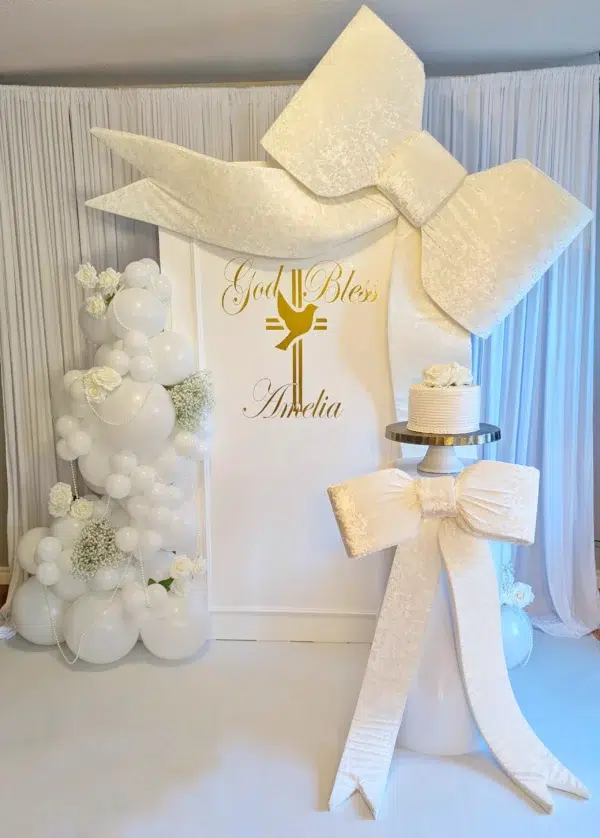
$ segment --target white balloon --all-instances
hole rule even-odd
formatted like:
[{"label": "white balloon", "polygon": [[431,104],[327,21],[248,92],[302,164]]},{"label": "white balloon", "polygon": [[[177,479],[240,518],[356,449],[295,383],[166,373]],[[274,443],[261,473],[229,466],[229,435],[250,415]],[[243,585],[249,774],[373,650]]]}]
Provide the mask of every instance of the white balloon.
[{"label": "white balloon", "polygon": [[106,664],[119,660],[131,651],[137,641],[139,634],[136,620],[124,609],[121,597],[108,593],[89,593],[80,597],[71,605],[66,613],[64,620],[66,642],[73,653],[89,663]]},{"label": "white balloon", "polygon": [[76,459],[77,455],[71,450],[65,439],[60,438],[56,445],[56,451],[58,455],[62,460],[70,462]]},{"label": "white balloon", "polygon": [[94,513],[93,517],[97,520],[101,519],[107,516],[109,509],[111,505],[108,496],[105,495],[94,502]]},{"label": "white balloon", "polygon": [[36,572],[36,577],[41,584],[45,586],[50,586],[55,584],[60,578],[60,570],[57,564],[52,561],[45,561],[39,565]]},{"label": "white balloon", "polygon": [[[112,343],[102,343],[96,351],[94,358],[94,366],[107,366],[108,357],[113,350]],[[111,332],[111,338],[113,337]]]},{"label": "white balloon", "polygon": [[135,468],[131,475],[131,480],[134,491],[139,492],[147,492],[151,490],[156,481],[156,474],[155,470],[152,466],[144,465],[140,465]]},{"label": "white balloon", "polygon": [[162,547],[163,539],[160,533],[152,529],[146,529],[139,532],[139,548],[144,555],[151,555],[157,552]]},{"label": "white balloon", "polygon": [[146,523],[150,510],[150,505],[142,497],[134,496],[127,501],[127,510],[132,519],[138,524]]},{"label": "white balloon", "polygon": [[92,591],[112,591],[119,584],[121,576],[117,568],[107,567],[98,569],[91,579],[89,584]]},{"label": "white balloon", "polygon": [[60,576],[57,582],[52,585],[52,591],[59,599],[71,602],[86,593],[87,589],[86,581],[75,576],[68,572],[61,572]]},{"label": "white balloon", "polygon": [[57,563],[59,568],[64,576],[70,575],[73,568],[72,561],[72,555],[73,551],[72,548],[63,548],[57,559]]},{"label": "white balloon", "polygon": [[158,506],[152,513],[152,523],[161,533],[168,530],[169,534],[173,521],[173,512],[165,506]]},{"label": "white balloon", "polygon": [[123,588],[132,583],[140,582],[141,578],[141,572],[139,566],[131,562],[128,566],[119,568],[120,574],[120,578],[119,587]]},{"label": "white balloon", "polygon": [[80,307],[78,320],[81,329],[88,341],[95,344],[102,344],[111,341],[113,337],[108,317],[106,312],[99,317],[95,317],[91,315],[85,310],[85,303]]},{"label": "white balloon", "polygon": [[187,431],[178,431],[173,440],[173,445],[177,453],[181,456],[197,461],[201,461],[205,456],[207,452],[207,447],[206,442],[198,437],[198,436]]},{"label": "white balloon", "polygon": [[198,652],[210,637],[210,621],[208,613],[200,597],[192,595],[181,597],[173,593],[169,593],[167,607],[156,615],[150,614],[140,627],[140,635],[143,643],[151,653],[162,659],[175,660],[186,658]]},{"label": "white balloon", "polygon": [[129,331],[133,330],[140,331],[149,337],[156,335],[164,328],[166,315],[165,307],[154,293],[141,287],[129,287],[115,295],[109,306],[107,318],[112,331],[118,338],[124,338]]},{"label": "white balloon", "polygon": [[173,563],[173,552],[160,549],[155,553],[147,556],[143,556],[139,559],[139,563],[141,571],[142,579],[147,583],[150,578],[156,581],[162,581],[170,577],[171,573],[171,567]]},{"label": "white balloon", "polygon": [[137,547],[139,543],[139,537],[138,532],[134,527],[125,526],[127,527],[122,527],[117,530],[115,537],[116,544],[119,549],[126,553],[134,551]]},{"label": "white balloon", "polygon": [[52,525],[51,530],[53,536],[59,540],[63,548],[71,548],[77,539],[83,528],[84,523],[76,520],[69,516],[57,519]]},{"label": "white balloon", "polygon": [[128,355],[121,350],[117,350],[113,349],[108,353],[105,365],[115,370],[119,375],[124,376],[129,371],[130,359]]},{"label": "white balloon", "polygon": [[74,453],[76,457],[84,456],[90,452],[92,447],[92,437],[85,431],[79,429],[68,435],[66,442],[69,450]]},{"label": "white balloon", "polygon": [[109,459],[109,454],[108,450],[100,441],[96,439],[89,453],[79,458],[78,465],[81,473],[87,485],[93,490],[102,494],[107,477],[111,473]]},{"label": "white balloon", "polygon": [[81,378],[76,378],[72,383],[69,390],[70,396],[73,401],[78,404],[86,404],[86,396],[83,381]]},{"label": "white balloon", "polygon": [[35,574],[37,570],[37,564],[35,560],[35,556],[38,545],[42,539],[50,534],[49,528],[43,527],[38,527],[29,530],[21,536],[17,548],[17,558],[22,568],[28,573]]},{"label": "white balloon", "polygon": [[131,479],[125,475],[117,473],[112,473],[107,476],[105,483],[106,492],[110,498],[121,499],[127,497],[131,491]]},{"label": "white balloon", "polygon": [[131,358],[130,365],[130,374],[133,379],[140,382],[145,382],[153,380],[155,378],[157,369],[155,362],[150,357],[140,354]]},{"label": "white balloon", "polygon": [[64,640],[63,622],[67,604],[61,600],[51,591],[45,588],[37,579],[32,577],[19,587],[13,598],[11,606],[11,617],[16,629],[20,635],[30,642],[40,645],[52,645],[55,641],[51,618],[54,622],[59,642]]},{"label": "white balloon", "polygon": [[83,373],[79,370],[69,370],[63,377],[63,386],[66,392],[69,393],[71,386],[75,380],[82,377]]},{"label": "white balloon", "polygon": [[161,584],[157,583],[148,585],[146,589],[146,595],[148,608],[154,611],[158,611],[164,608],[168,601],[168,595],[166,589]]},{"label": "white balloon", "polygon": [[139,616],[145,609],[147,605],[145,589],[140,583],[135,581],[129,583],[122,588],[122,599],[125,610],[134,615]]},{"label": "white balloon", "polygon": [[152,279],[150,285],[151,290],[164,302],[170,300],[172,293],[172,287],[170,279],[163,274],[152,276]]},{"label": "white balloon", "polygon": [[92,411],[90,407],[86,401],[76,402],[78,401],[71,400],[70,413],[75,417],[81,420],[88,420],[93,415]]},{"label": "white balloon", "polygon": [[173,331],[164,331],[149,340],[151,356],[156,365],[156,380],[163,385],[173,385],[180,382],[194,371],[195,366],[194,349],[190,340],[185,336]]},{"label": "white balloon", "polygon": [[147,288],[155,271],[152,266],[146,264],[141,260],[129,263],[125,269],[124,274],[124,279],[127,286],[131,288]]},{"label": "white balloon", "polygon": [[160,482],[156,482],[147,493],[148,496],[152,504],[157,505],[169,505],[168,501],[170,497],[169,487]]},{"label": "white balloon", "polygon": [[55,428],[57,435],[65,439],[69,437],[71,434],[79,429],[79,422],[77,418],[69,414],[65,414],[58,418],[55,425]]},{"label": "white balloon", "polygon": [[501,627],[503,646],[507,669],[511,670],[526,663],[530,656],[533,646],[533,632],[530,617],[526,612],[515,606],[501,605]]},{"label": "white balloon", "polygon": [[133,330],[128,332],[123,339],[123,350],[131,357],[132,357],[149,353],[148,338],[142,331]]},{"label": "white balloon", "polygon": [[116,529],[119,529],[130,524],[130,517],[127,511],[117,501],[113,501],[110,507],[110,511],[108,519],[110,524]]},{"label": "white balloon", "polygon": [[152,276],[156,275],[160,272],[160,268],[157,262],[153,259],[149,257],[144,257],[138,262],[148,267],[150,271]]},{"label": "white balloon", "polygon": [[46,536],[40,540],[36,549],[35,556],[38,562],[55,562],[58,558],[61,552],[62,548],[60,541],[55,536]]},{"label": "white balloon", "polygon": [[122,450],[110,456],[110,464],[114,472],[130,476],[138,464],[138,461],[136,456],[132,451]]},{"label": "white balloon", "polygon": [[168,445],[157,459],[153,463],[153,467],[155,468],[158,478],[165,482],[169,482],[175,479],[182,467],[183,461],[177,454],[172,444]]},{"label": "white balloon", "polygon": [[125,376],[120,386],[95,408],[97,414],[90,421],[94,438],[101,441],[112,451],[127,449],[138,455],[155,457],[164,446],[173,429],[175,418],[173,403],[166,389],[157,383],[142,383],[134,381],[130,376]]}]

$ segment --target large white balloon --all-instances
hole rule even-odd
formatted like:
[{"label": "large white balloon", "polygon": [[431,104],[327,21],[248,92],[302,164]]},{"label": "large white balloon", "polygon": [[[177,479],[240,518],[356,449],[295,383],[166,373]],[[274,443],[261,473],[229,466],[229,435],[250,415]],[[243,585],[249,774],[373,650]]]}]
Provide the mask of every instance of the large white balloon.
[{"label": "large white balloon", "polygon": [[78,521],[69,516],[57,519],[52,525],[51,530],[53,536],[58,539],[64,548],[71,548],[74,544],[84,526],[84,522]]},{"label": "large white balloon", "polygon": [[97,344],[101,344],[109,342],[113,340],[113,335],[107,314],[105,313],[99,317],[93,317],[85,310],[85,303],[80,307],[78,320],[81,328],[86,338],[92,343]]},{"label": "large white balloon", "polygon": [[156,380],[163,385],[173,385],[180,382],[194,371],[195,364],[194,349],[190,340],[185,336],[173,331],[165,331],[150,339],[149,344],[151,356],[156,365]]},{"label": "large white balloon", "polygon": [[87,592],[87,587],[86,582],[78,577],[73,576],[70,572],[61,572],[60,579],[52,586],[51,590],[59,599],[70,602],[75,600]]},{"label": "large white balloon", "polygon": [[170,279],[163,274],[158,274],[160,275],[153,276],[150,285],[150,287],[154,292],[163,302],[167,302],[172,297],[172,287]]},{"label": "large white balloon", "polygon": [[18,633],[27,640],[38,645],[52,645],[55,641],[51,618],[54,622],[59,642],[64,639],[63,625],[66,603],[60,599],[50,590],[44,588],[37,579],[32,577],[25,582],[16,592],[12,601],[11,610],[11,618]]},{"label": "large white balloon", "polygon": [[94,438],[100,440],[112,451],[127,449],[138,455],[156,456],[161,450],[173,429],[175,420],[174,408],[168,392],[159,383],[143,383],[132,380],[130,376],[125,376],[120,386],[96,407],[96,414],[91,421]]},{"label": "large white balloon", "polygon": [[146,288],[150,285],[151,279],[154,275],[158,273],[158,266],[154,267],[156,264],[152,259],[153,265],[150,265],[141,260],[128,263],[123,275],[125,283],[129,288]]},{"label": "large white balloon", "polygon": [[112,593],[88,593],[78,598],[69,608],[64,619],[65,639],[72,652],[87,662],[97,664],[107,664],[118,660],[130,652],[137,641],[139,635],[136,620],[124,609],[121,597]]},{"label": "large white balloon", "polygon": [[116,294],[110,304],[107,315],[111,330],[118,338],[124,338],[130,330],[140,331],[149,337],[156,335],[164,328],[166,315],[165,307],[160,300],[152,291],[137,287],[130,287]]},{"label": "large white balloon", "polygon": [[160,268],[158,264],[155,260],[150,257],[144,257],[138,262],[148,267],[152,276],[158,275],[160,272]]},{"label": "large white balloon", "polygon": [[37,570],[37,564],[35,560],[35,556],[38,545],[42,539],[50,535],[50,529],[45,527],[38,527],[31,529],[22,536],[17,547],[17,557],[20,565],[28,574],[35,574]]},{"label": "large white balloon", "polygon": [[110,454],[108,448],[96,438],[89,453],[79,458],[78,463],[80,471],[87,485],[94,491],[103,494],[106,480],[111,471],[109,459]]},{"label": "large white balloon", "polygon": [[148,650],[157,657],[169,660],[176,660],[188,657],[199,651],[210,636],[210,622],[208,614],[201,597],[191,594],[184,597],[168,593],[168,608],[162,609],[158,615],[149,615],[140,625],[141,639]]}]

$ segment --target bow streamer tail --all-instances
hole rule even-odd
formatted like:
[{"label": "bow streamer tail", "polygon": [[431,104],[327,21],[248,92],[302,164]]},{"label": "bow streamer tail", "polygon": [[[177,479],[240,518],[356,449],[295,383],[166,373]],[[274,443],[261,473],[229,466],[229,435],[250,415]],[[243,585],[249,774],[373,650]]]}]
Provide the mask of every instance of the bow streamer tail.
[{"label": "bow streamer tail", "polygon": [[441,559],[438,543],[439,520],[424,521],[418,536],[397,547],[378,621],[363,683],[329,802],[330,809],[346,800],[356,789],[360,792],[375,818],[381,804],[409,689],[418,661],[428,617],[440,577]]},{"label": "bow streamer tail", "polygon": [[453,519],[445,519],[440,526],[439,542],[447,573],[453,603],[457,642],[468,700],[474,717],[482,735],[497,760],[513,781],[547,812],[552,812],[553,803],[548,787],[556,788],[584,798],[589,796],[587,789],[571,772],[560,763],[538,738],[523,716],[514,696],[506,668],[501,635],[496,577],[489,542],[473,537],[459,528]]}]

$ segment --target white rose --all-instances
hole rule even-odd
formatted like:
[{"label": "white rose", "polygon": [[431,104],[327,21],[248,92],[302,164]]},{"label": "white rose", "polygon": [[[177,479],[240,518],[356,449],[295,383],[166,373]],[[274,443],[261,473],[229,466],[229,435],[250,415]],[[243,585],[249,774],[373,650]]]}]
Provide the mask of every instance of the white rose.
[{"label": "white rose", "polygon": [[97,285],[98,278],[96,269],[88,262],[87,262],[80,265],[75,277],[77,282],[83,287],[88,289],[92,289]]},{"label": "white rose", "polygon": [[98,277],[98,286],[105,298],[115,293],[119,285],[122,275],[112,268],[108,268],[100,273]]},{"label": "white rose", "polygon": [[173,579],[186,579],[191,576],[193,572],[194,564],[190,558],[184,555],[175,559],[171,566],[170,574]]},{"label": "white rose", "polygon": [[80,498],[73,501],[71,505],[70,512],[71,517],[78,521],[84,521],[88,520],[93,516],[94,510],[94,503],[84,498]]},{"label": "white rose", "polygon": [[110,392],[116,389],[122,382],[122,376],[112,368],[107,366],[102,366],[100,367],[92,367],[86,374],[95,384]]},{"label": "white rose", "polygon": [[59,482],[52,487],[49,493],[48,508],[49,514],[53,517],[65,517],[69,512],[72,500],[72,493],[71,488],[67,483]]},{"label": "white rose", "polygon": [[106,302],[101,294],[95,294],[85,299],[85,311],[91,316],[97,318],[101,317],[105,312],[107,307]]},{"label": "white rose", "polygon": [[520,608],[524,608],[531,604],[535,599],[531,586],[524,583],[518,582],[513,586],[512,597],[512,604]]},{"label": "white rose", "polygon": [[108,394],[105,389],[97,385],[92,381],[84,377],[83,378],[83,383],[85,396],[88,402],[100,403],[104,401]]},{"label": "white rose", "polygon": [[438,364],[428,367],[423,374],[423,380],[425,384],[431,387],[445,388],[451,386],[463,386],[472,384],[473,379],[470,371],[466,368],[456,363],[450,364]]}]

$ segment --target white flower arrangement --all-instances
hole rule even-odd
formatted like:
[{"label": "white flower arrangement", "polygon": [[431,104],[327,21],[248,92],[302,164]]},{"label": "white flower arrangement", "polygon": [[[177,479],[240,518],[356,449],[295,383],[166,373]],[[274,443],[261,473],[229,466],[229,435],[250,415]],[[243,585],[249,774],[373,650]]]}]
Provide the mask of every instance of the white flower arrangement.
[{"label": "white flower arrangement", "polygon": [[424,370],[423,377],[423,383],[428,386],[438,388],[446,388],[452,386],[462,386],[471,385],[473,381],[472,375],[469,369],[455,362],[450,364],[439,364],[433,365]]},{"label": "white flower arrangement", "polygon": [[148,580],[148,585],[155,584],[161,584],[167,591],[171,591],[179,596],[185,596],[188,592],[190,583],[195,577],[206,574],[206,560],[202,557],[198,557],[195,561],[186,555],[181,555],[175,557],[170,569],[170,575],[165,579],[158,582],[152,578]]},{"label": "white flower arrangement", "polygon": [[88,262],[81,264],[80,265],[75,275],[76,281],[83,287],[87,289],[94,289],[98,282],[98,275],[95,267]]},{"label": "white flower arrangement", "polygon": [[500,599],[501,605],[516,607],[524,609],[534,601],[535,596],[530,585],[520,582],[515,582],[513,565],[512,561],[508,561],[503,564],[501,573],[500,584]]},{"label": "white flower arrangement", "polygon": [[176,421],[183,430],[194,433],[200,430],[212,411],[215,401],[211,378],[208,370],[203,370],[194,373],[186,378],[181,382],[168,388],[175,411]]},{"label": "white flower arrangement", "polygon": [[76,577],[86,580],[92,577],[101,567],[117,567],[126,559],[125,554],[117,547],[115,539],[115,529],[106,520],[94,520],[86,523],[74,544],[71,557],[73,568],[72,572]]},{"label": "white flower arrangement", "polygon": [[92,518],[94,513],[94,503],[86,498],[78,498],[71,503],[70,512],[70,516],[76,520],[81,522],[86,521]]},{"label": "white flower arrangement", "polygon": [[97,293],[85,299],[85,311],[91,316],[95,318],[101,317],[107,311],[107,304],[105,299],[102,294]]},{"label": "white flower arrangement", "polygon": [[85,396],[88,402],[99,403],[103,402],[109,393],[115,390],[122,382],[122,376],[110,367],[106,366],[101,367],[93,367],[82,375],[82,379]]},{"label": "white flower arrangement", "polygon": [[48,506],[48,511],[51,516],[57,518],[62,517],[66,517],[69,513],[72,503],[73,497],[71,487],[67,484],[63,482],[57,482],[51,489],[49,493]]},{"label": "white flower arrangement", "polygon": [[119,288],[121,280],[121,274],[112,268],[107,268],[98,275],[98,286],[104,298],[112,298]]}]

